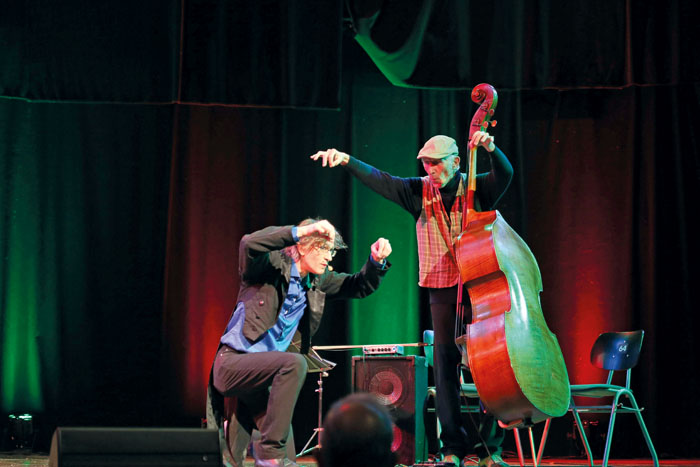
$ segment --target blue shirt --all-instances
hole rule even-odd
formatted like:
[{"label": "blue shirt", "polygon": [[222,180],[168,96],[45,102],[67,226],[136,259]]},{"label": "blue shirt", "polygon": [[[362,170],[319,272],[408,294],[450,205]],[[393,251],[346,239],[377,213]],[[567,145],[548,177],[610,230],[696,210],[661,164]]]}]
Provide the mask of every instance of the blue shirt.
[{"label": "blue shirt", "polygon": [[291,342],[306,307],[306,292],[295,263],[292,263],[289,288],[275,325],[262,335],[261,339],[254,343],[248,340],[243,334],[243,328],[245,316],[245,306],[243,302],[238,303],[232,317],[227,326],[220,342],[238,351],[246,353],[272,351],[286,351]]}]

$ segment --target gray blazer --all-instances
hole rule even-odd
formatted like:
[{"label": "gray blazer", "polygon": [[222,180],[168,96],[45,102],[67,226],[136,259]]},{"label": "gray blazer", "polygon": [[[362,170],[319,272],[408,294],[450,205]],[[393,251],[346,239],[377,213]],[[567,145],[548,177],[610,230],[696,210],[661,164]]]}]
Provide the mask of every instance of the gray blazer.
[{"label": "gray blazer", "polygon": [[[241,281],[237,302],[244,302],[246,312],[243,330],[244,337],[252,341],[256,341],[275,324],[289,286],[292,261],[281,249],[296,244],[292,235],[292,226],[276,227],[272,226],[247,235],[241,239],[239,253],[239,270]],[[310,339],[317,331],[322,317],[326,300],[358,298],[366,297],[377,289],[383,277],[389,269],[389,263],[383,269],[377,266],[368,259],[360,271],[354,274],[340,273],[326,270],[322,275],[310,274],[310,288],[307,292],[307,309],[304,316],[308,318],[308,323],[300,323],[300,331],[303,338],[302,353],[306,353]]]}]

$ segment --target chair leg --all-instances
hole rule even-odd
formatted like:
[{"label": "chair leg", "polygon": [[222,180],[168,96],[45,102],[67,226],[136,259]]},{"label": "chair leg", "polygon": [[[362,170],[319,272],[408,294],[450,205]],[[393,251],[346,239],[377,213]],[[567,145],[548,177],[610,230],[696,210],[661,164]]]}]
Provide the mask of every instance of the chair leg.
[{"label": "chair leg", "polygon": [[592,454],[591,449],[584,431],[582,422],[577,410],[572,396],[570,406],[573,415],[575,419],[576,425],[584,445],[588,459],[590,467],[594,467]]},{"label": "chair leg", "polygon": [[655,467],[659,467],[659,462],[658,457],[647,429],[641,413],[641,410],[638,406],[634,397],[631,392],[627,394],[628,398],[634,409],[636,416],[652,458]]},{"label": "chair leg", "polygon": [[[620,391],[615,396],[611,404],[611,413],[606,438],[606,443],[601,467],[608,467],[613,435],[619,400],[622,395],[626,395],[632,405],[646,443],[651,454],[654,466],[659,467],[658,457],[647,429],[642,417],[640,408],[639,408],[633,395],[630,391]],[[584,431],[582,423],[572,397],[571,409],[576,421],[579,432],[584,442],[585,447],[589,460],[590,466],[593,467],[592,455],[588,441]]]},{"label": "chair leg", "polygon": [[604,451],[603,462],[601,467],[608,467],[608,463],[611,446],[612,442],[613,432],[617,411],[620,395],[621,397],[622,392],[618,392],[615,396],[611,405],[612,407],[610,419],[607,433],[605,450]]},{"label": "chair leg", "polygon": [[540,442],[540,445],[537,456],[537,464],[541,464],[541,460],[543,455],[544,448],[546,443],[551,422],[551,417],[546,419],[545,424]]},{"label": "chair leg", "polygon": [[533,462],[533,467],[538,467],[538,462],[536,452],[534,439],[531,426],[528,426],[528,434],[530,443],[531,451]]},{"label": "chair leg", "polygon": [[513,428],[513,432],[517,451],[520,467],[524,467],[524,457],[518,428]]},{"label": "chair leg", "polygon": [[[547,418],[540,442],[540,446],[536,453],[534,437],[532,427],[528,425],[528,434],[533,462],[533,467],[537,467],[540,465],[544,447],[548,434],[551,418]],[[520,465],[522,467],[525,465],[519,431],[517,427],[512,428],[514,434],[515,442]]]}]

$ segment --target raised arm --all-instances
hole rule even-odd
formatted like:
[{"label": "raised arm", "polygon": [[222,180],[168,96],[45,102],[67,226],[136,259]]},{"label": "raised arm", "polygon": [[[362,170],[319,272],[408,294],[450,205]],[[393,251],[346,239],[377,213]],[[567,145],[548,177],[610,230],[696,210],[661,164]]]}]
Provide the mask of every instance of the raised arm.
[{"label": "raised arm", "polygon": [[421,179],[416,177],[412,178],[404,178],[391,175],[336,149],[327,149],[310,156],[311,160],[321,161],[323,167],[332,167],[343,166],[352,175],[373,191],[387,199],[397,204],[409,212],[415,217],[419,216],[421,209],[422,187]]},{"label": "raised arm", "polygon": [[241,239],[239,246],[239,273],[245,278],[255,271],[260,262],[269,261],[266,256],[269,252],[279,250],[296,243],[292,233],[294,226],[289,226],[271,226],[249,234],[244,235]]},{"label": "raised arm", "polygon": [[480,173],[477,176],[477,187],[476,191],[480,201],[482,210],[492,210],[507,189],[512,179],[514,171],[512,166],[506,156],[495,144],[495,137],[484,131],[477,131],[473,134],[469,144],[469,149],[479,146],[483,147],[490,154],[490,172]]},{"label": "raised arm", "polygon": [[370,256],[360,271],[354,274],[328,272],[319,278],[319,287],[326,295],[328,299],[340,299],[363,298],[374,292],[379,286],[381,281],[391,266],[387,259],[392,251],[390,243],[386,238],[380,238],[370,246]]},{"label": "raised arm", "polygon": [[482,210],[490,210],[494,208],[510,184],[514,173],[513,168],[506,156],[497,146],[494,151],[490,153],[491,170],[486,173],[477,174],[477,193],[480,199]]}]

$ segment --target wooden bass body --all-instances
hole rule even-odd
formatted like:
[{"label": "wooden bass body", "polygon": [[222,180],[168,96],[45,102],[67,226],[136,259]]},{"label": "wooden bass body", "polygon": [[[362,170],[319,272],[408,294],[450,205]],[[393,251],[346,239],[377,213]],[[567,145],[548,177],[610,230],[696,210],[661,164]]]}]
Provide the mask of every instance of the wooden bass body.
[{"label": "wooden bass body", "polygon": [[457,338],[457,344],[466,346],[467,362],[483,404],[502,424],[529,425],[553,417],[564,415],[569,405],[570,393],[567,370],[556,336],[548,329],[542,312],[539,295],[542,289],[541,275],[536,260],[526,243],[505,221],[498,211],[479,212],[469,209],[468,223],[455,245],[461,280],[468,291],[473,316],[465,335]]}]

